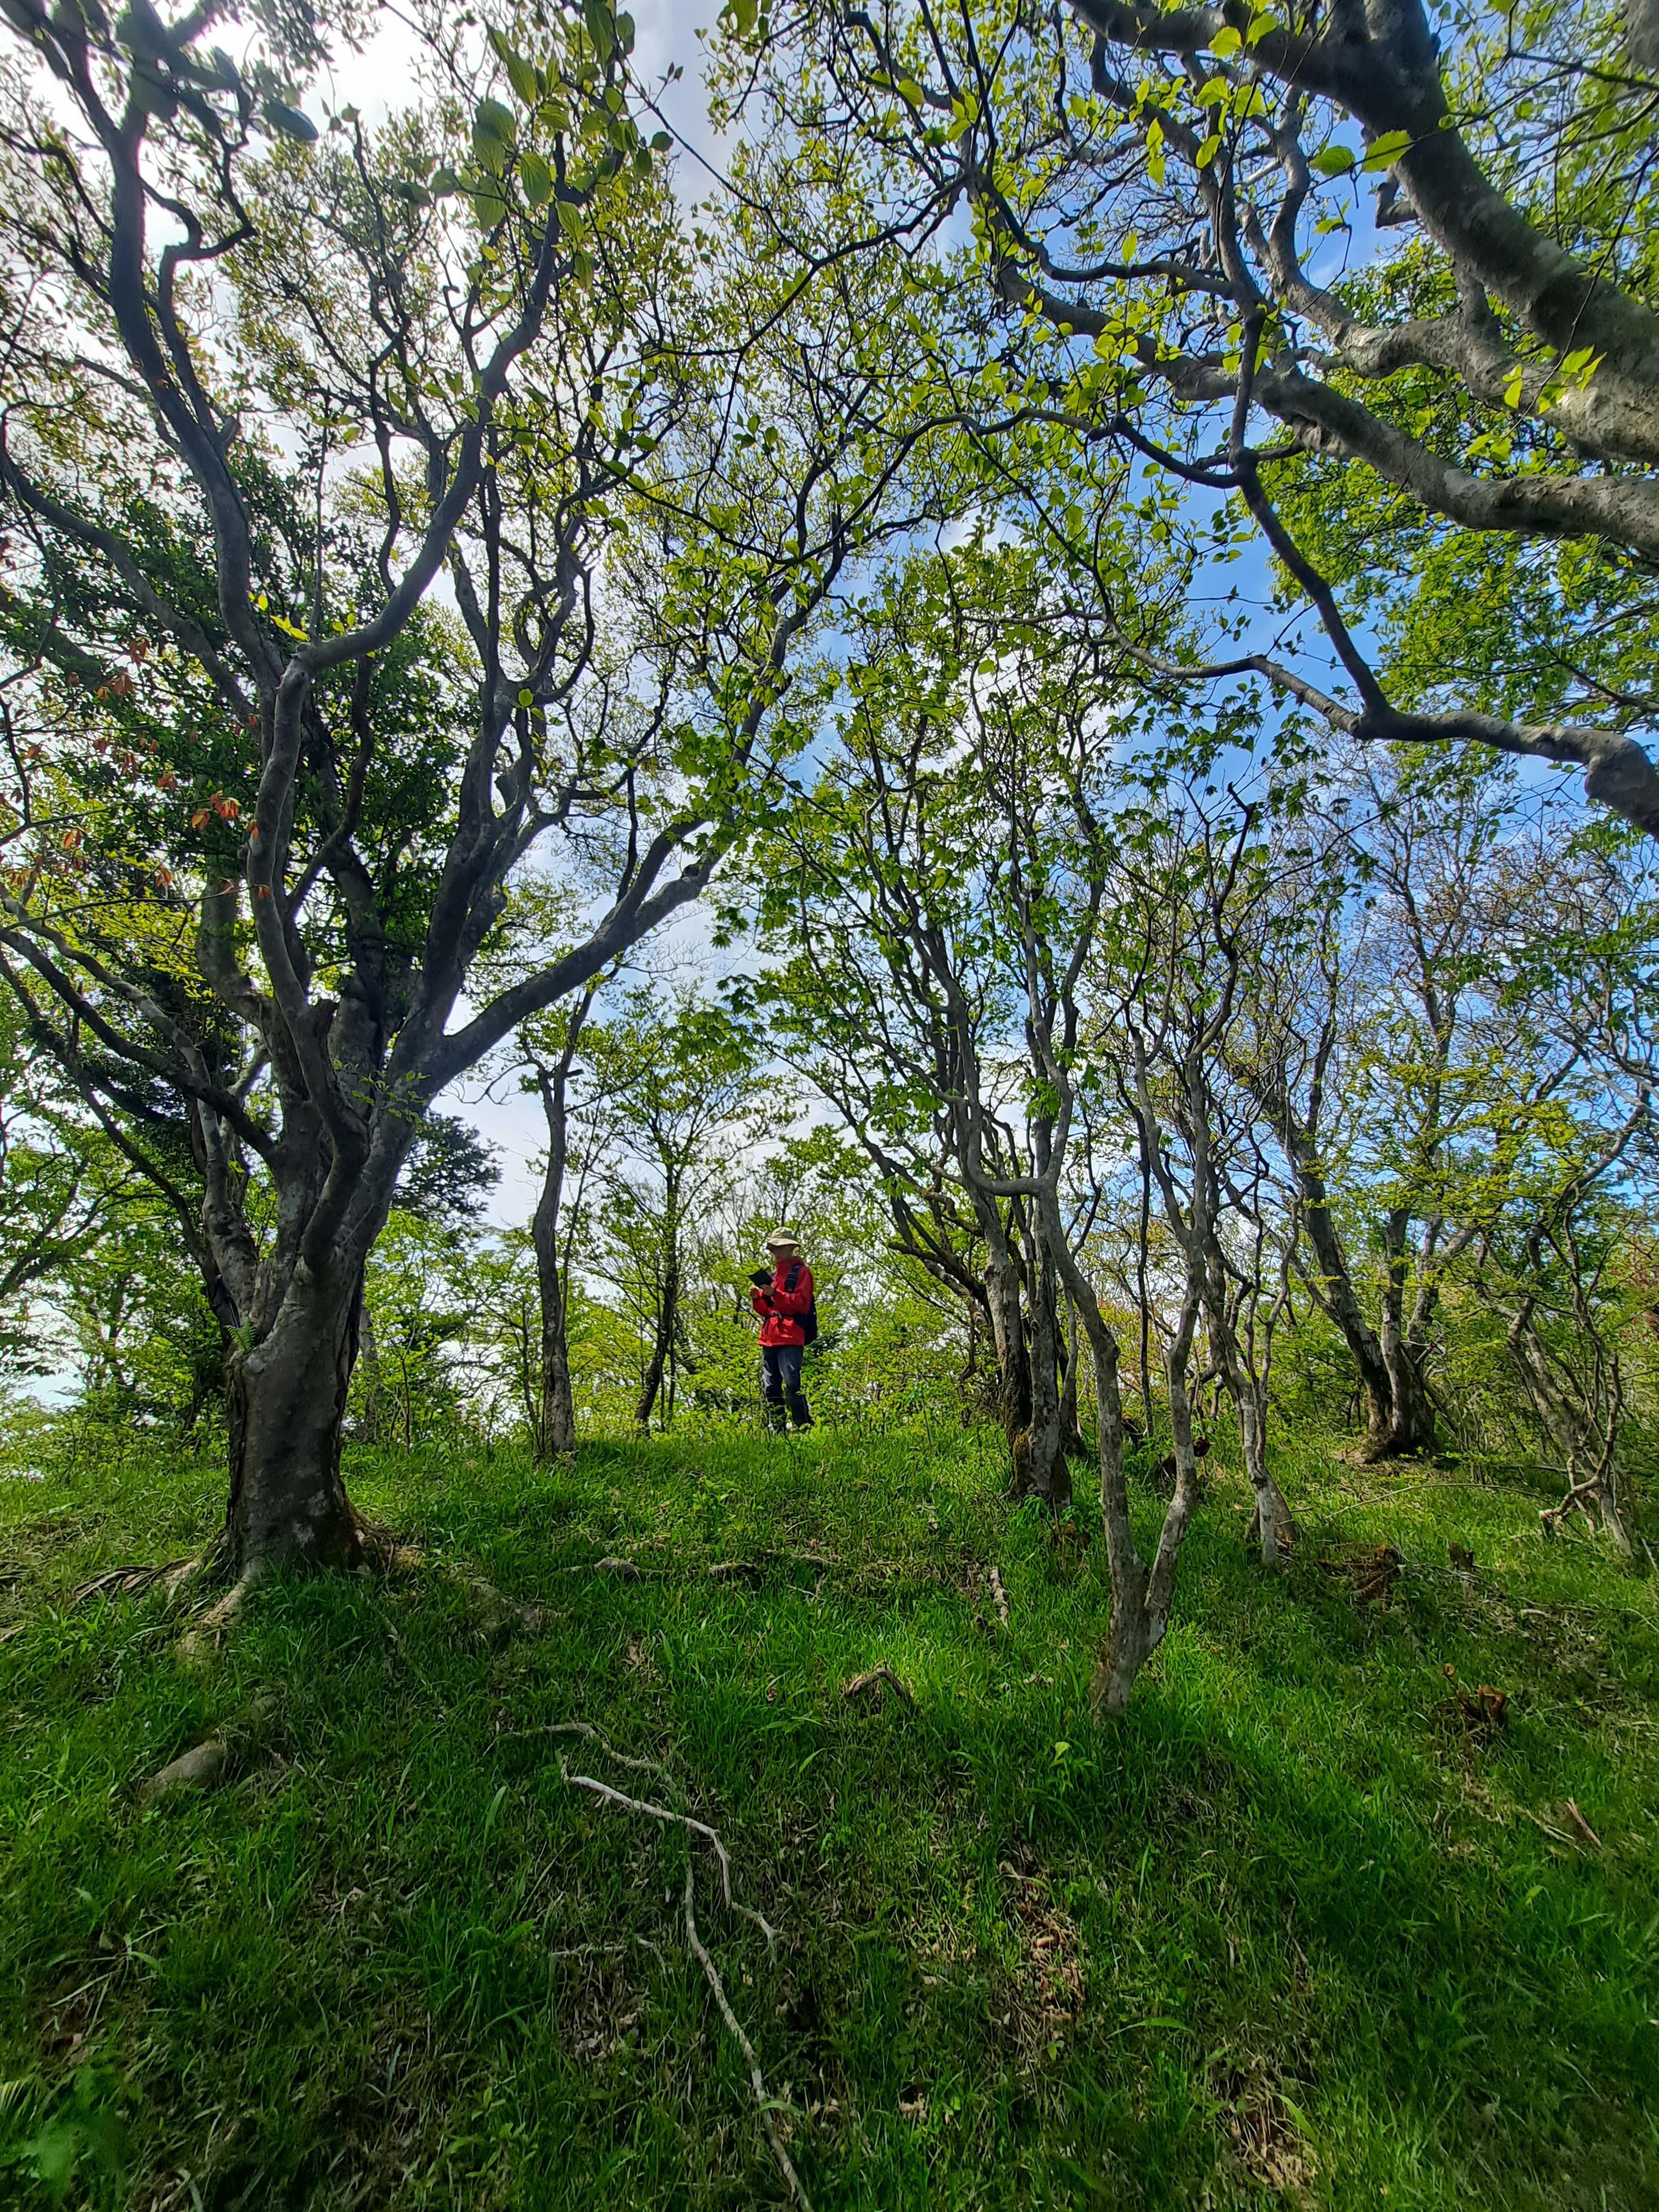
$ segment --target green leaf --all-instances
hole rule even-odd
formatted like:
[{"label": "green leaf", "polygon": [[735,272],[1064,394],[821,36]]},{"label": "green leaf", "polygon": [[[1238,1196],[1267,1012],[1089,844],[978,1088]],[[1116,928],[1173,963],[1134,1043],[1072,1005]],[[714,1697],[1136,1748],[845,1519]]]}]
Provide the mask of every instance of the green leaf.
[{"label": "green leaf", "polygon": [[1311,157],[1311,167],[1324,177],[1334,178],[1352,172],[1357,165],[1358,157],[1351,149],[1340,143],[1334,143],[1322,149]]},{"label": "green leaf", "polygon": [[521,708],[530,708],[534,703],[533,693],[528,687],[521,687],[517,693],[517,704]]},{"label": "green leaf", "polygon": [[1412,144],[1411,134],[1405,131],[1394,131],[1382,134],[1371,141],[1367,149],[1362,166],[1366,172],[1375,173],[1391,167]]},{"label": "green leaf", "polygon": [[472,143],[474,156],[480,167],[493,174],[500,174],[504,169],[513,135],[513,119],[508,110],[498,101],[488,98],[481,103],[474,120]]},{"label": "green leaf", "polygon": [[583,15],[586,28],[602,64],[608,62],[617,43],[616,19],[605,0],[584,0]]},{"label": "green leaf", "polygon": [[1504,404],[1517,410],[1521,404],[1523,374],[1523,368],[1518,363],[1504,386],[1503,397]]},{"label": "green leaf", "polygon": [[1198,147],[1195,158],[1197,167],[1201,168],[1208,165],[1215,157],[1220,148],[1222,141],[1219,134],[1212,133],[1203,140]]},{"label": "green leaf", "polygon": [[532,65],[519,54],[498,28],[492,25],[488,29],[489,42],[501,62],[514,91],[526,104],[533,104],[540,95],[541,88],[538,73]]},{"label": "green leaf", "polygon": [[651,149],[659,153],[665,153],[670,150],[672,142],[671,133],[665,130],[659,130],[653,134],[650,142]]},{"label": "green leaf", "polygon": [[274,97],[266,99],[262,104],[261,113],[267,125],[276,132],[301,144],[310,145],[316,142],[319,135],[316,125],[301,111]]},{"label": "green leaf", "polygon": [[522,154],[519,165],[519,172],[527,201],[532,207],[539,209],[546,206],[553,198],[555,181],[551,168],[541,155],[532,149]]},{"label": "green leaf", "polygon": [[445,166],[435,169],[429,180],[429,190],[435,198],[452,197],[461,189],[461,180],[453,169]]},{"label": "green leaf", "polygon": [[1220,29],[1209,42],[1209,51],[1218,57],[1224,58],[1238,52],[1243,44],[1242,34],[1230,25]]}]

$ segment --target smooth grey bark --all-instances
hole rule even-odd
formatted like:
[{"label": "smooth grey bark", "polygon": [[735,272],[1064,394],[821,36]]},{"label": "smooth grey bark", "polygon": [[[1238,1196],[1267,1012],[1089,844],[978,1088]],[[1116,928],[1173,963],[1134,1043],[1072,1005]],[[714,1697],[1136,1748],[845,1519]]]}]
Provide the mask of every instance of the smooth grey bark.
[{"label": "smooth grey bark", "polygon": [[[1060,1232],[1054,1243],[1057,1267],[1074,1302],[1088,1342],[1094,1370],[1103,1524],[1111,1592],[1109,1620],[1090,1682],[1091,1713],[1103,1725],[1121,1717],[1140,1671],[1167,1632],[1178,1555],[1198,1499],[1199,1487],[1189,1417],[1176,1448],[1176,1485],[1151,1563],[1143,1559],[1135,1542],[1122,1458],[1122,1418],[1117,1341],[1084,1271]],[[1051,1229],[1060,1232],[1057,1206],[1052,1210]],[[1188,1320],[1187,1346],[1190,1351],[1191,1322]]]},{"label": "smooth grey bark", "polygon": [[575,1418],[568,1343],[567,1257],[561,1249],[564,1188],[568,1164],[568,1086],[580,1035],[596,993],[591,986],[573,1006],[559,1058],[549,1066],[533,1063],[548,1132],[548,1156],[531,1231],[538,1291],[539,1335],[537,1404],[532,1423],[532,1455],[538,1466],[569,1455],[576,1445]]}]

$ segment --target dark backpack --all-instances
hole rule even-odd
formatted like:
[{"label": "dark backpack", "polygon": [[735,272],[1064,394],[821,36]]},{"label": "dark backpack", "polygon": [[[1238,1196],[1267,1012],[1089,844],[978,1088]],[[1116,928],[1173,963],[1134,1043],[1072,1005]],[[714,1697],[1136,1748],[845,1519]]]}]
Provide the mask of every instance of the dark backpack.
[{"label": "dark backpack", "polygon": [[[806,1314],[799,1317],[803,1333],[803,1347],[810,1346],[816,1341],[818,1333],[815,1292]],[[802,1263],[798,1261],[787,1277],[784,1286],[786,1292],[793,1292],[798,1281]]]}]

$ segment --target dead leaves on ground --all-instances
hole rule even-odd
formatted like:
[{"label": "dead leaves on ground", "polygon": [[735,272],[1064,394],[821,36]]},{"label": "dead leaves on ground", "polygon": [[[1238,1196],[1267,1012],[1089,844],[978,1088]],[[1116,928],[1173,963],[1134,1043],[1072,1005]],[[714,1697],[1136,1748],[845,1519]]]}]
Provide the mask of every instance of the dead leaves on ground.
[{"label": "dead leaves on ground", "polygon": [[1264,2061],[1251,2058],[1243,2067],[1218,2064],[1211,2074],[1211,2089],[1219,2106],[1223,2129],[1237,2164],[1253,2182],[1275,2193],[1294,2195],[1311,2183],[1319,2171],[1312,2153],[1302,2139],[1293,2112]]},{"label": "dead leaves on ground", "polygon": [[1451,1692],[1433,1707],[1434,1716],[1443,1727],[1461,1735],[1467,1747],[1487,1746],[1508,1724],[1510,1700],[1509,1692],[1484,1682],[1470,1688],[1457,1684],[1457,1668],[1448,1662],[1441,1670],[1452,1686]]},{"label": "dead leaves on ground", "polygon": [[1321,1571],[1347,1590],[1357,1605],[1386,1607],[1401,1574],[1403,1559],[1394,1547],[1384,1544],[1345,1543],[1318,1554],[1316,1563]]},{"label": "dead leaves on ground", "polygon": [[1005,1960],[1000,1989],[993,1986],[992,2017],[1012,2042],[1021,2070],[1032,2076],[1046,2063],[1054,2047],[1081,2018],[1086,1989],[1085,1956],[1080,1932],[1068,1914],[1054,1900],[1048,1881],[1027,1848],[1018,1846],[998,1866],[1008,1888],[1007,1916],[1016,1939],[1012,1960]]}]

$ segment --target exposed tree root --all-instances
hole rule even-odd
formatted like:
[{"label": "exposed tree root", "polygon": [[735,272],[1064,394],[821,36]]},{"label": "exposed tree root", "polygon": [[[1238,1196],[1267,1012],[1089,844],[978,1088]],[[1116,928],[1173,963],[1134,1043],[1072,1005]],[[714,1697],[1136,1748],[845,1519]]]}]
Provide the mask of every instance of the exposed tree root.
[{"label": "exposed tree root", "polygon": [[[733,2012],[721,1978],[701,1936],[695,1912],[695,1855],[688,1853],[683,1912],[688,1946],[702,1968],[726,2027],[744,2057],[755,2103],[772,2153],[801,2212],[811,2212],[811,2201],[776,2127],[773,2099],[769,2095],[754,2047]],[[761,1913],[738,1902],[732,1895],[729,1854],[715,1829],[692,1816],[629,1795],[594,1778],[570,1772],[562,1759],[560,1777],[571,1786],[586,1790],[606,1804],[670,1825],[678,1825],[713,1849],[720,1865],[723,1899],[728,1908],[756,1924],[773,1947],[777,1934]],[[554,1723],[523,1734],[574,1734],[592,1741],[619,1765],[638,1771],[665,1771],[657,1762],[634,1759],[615,1751],[598,1731],[584,1722]]]},{"label": "exposed tree root", "polygon": [[222,1737],[215,1734],[175,1759],[147,1780],[138,1793],[138,1803],[146,1808],[181,1790],[205,1790],[212,1787],[222,1778],[228,1754]]},{"label": "exposed tree root", "polygon": [[1009,1604],[998,1568],[995,1565],[991,1565],[988,1572],[989,1587],[1003,1626],[1006,1630],[1011,1626],[1011,1615]]},{"label": "exposed tree root", "polygon": [[489,1636],[507,1636],[517,1628],[532,1633],[543,1626],[548,1617],[543,1608],[525,1604],[507,1595],[471,1569],[452,1565],[442,1570],[446,1577],[461,1590],[476,1613],[480,1631]]},{"label": "exposed tree root", "polygon": [[252,1571],[237,1581],[179,1638],[174,1653],[180,1664],[191,1667],[206,1666],[216,1657],[248,1593],[259,1577]]},{"label": "exposed tree root", "polygon": [[184,1559],[170,1562],[125,1565],[106,1569],[75,1589],[69,1602],[73,1608],[101,1594],[136,1595],[164,1580],[167,1584],[167,1595],[172,1596],[189,1577],[200,1570],[203,1563],[199,1555],[191,1555]]},{"label": "exposed tree root", "polygon": [[878,1704],[883,1684],[889,1685],[903,1701],[915,1703],[914,1693],[886,1662],[854,1677],[842,1685],[841,1695],[848,1701],[866,1697]]},{"label": "exposed tree root", "polygon": [[634,1758],[617,1752],[597,1729],[583,1721],[544,1723],[530,1729],[501,1731],[497,1740],[505,1741],[544,1735],[577,1735],[594,1742],[617,1765],[635,1771],[667,1777],[667,1768],[659,1761]]},{"label": "exposed tree root", "polygon": [[764,2082],[752,2045],[733,2013],[717,1969],[700,1937],[694,1911],[694,1863],[688,1856],[684,1907],[688,1942],[702,1968],[725,2021],[744,2057],[757,2106],[774,2155],[802,2212],[811,2212],[811,2202],[778,2133]]}]

